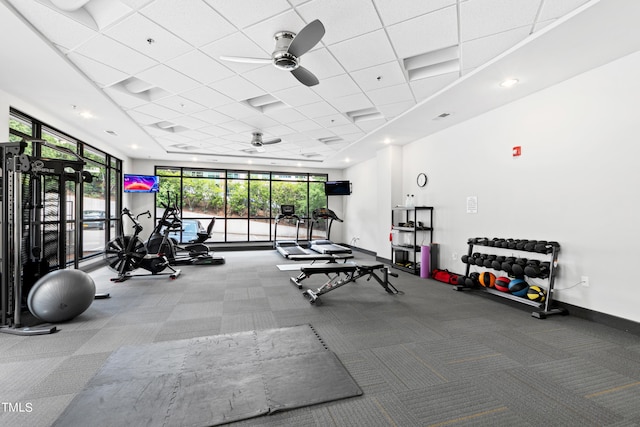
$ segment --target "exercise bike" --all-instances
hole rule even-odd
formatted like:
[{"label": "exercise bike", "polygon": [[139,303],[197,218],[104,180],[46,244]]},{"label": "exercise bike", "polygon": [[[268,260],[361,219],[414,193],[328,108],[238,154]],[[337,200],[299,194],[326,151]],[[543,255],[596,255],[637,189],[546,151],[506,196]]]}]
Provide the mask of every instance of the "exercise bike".
[{"label": "exercise bike", "polygon": [[[107,243],[104,254],[104,258],[108,266],[119,274],[117,277],[110,280],[116,282],[122,282],[132,277],[153,276],[167,275],[172,279],[176,279],[182,271],[172,268],[166,255],[158,251],[150,251],[145,244],[138,236],[144,228],[137,219],[145,214],[150,219],[152,214],[148,210],[134,217],[128,209],[124,208],[121,213],[120,230],[120,235]],[[133,235],[124,235],[124,217],[128,217],[133,224],[134,231]],[[140,274],[134,275],[130,273],[139,268],[141,268],[150,272],[150,274]],[[161,273],[168,268],[170,272]]]},{"label": "exercise bike", "polygon": [[[175,240],[168,235],[173,231],[178,231],[182,230],[182,222],[179,217],[179,210],[175,205],[171,206],[163,204],[165,209],[162,217],[158,222],[146,244],[149,251],[163,253],[167,258],[170,265],[218,265],[226,263],[224,257],[211,254],[208,247],[204,243],[211,235],[215,222],[215,218],[212,218],[205,232],[197,232],[197,238],[189,242],[187,246],[183,247],[179,246]],[[185,252],[183,255],[178,252]]]}]

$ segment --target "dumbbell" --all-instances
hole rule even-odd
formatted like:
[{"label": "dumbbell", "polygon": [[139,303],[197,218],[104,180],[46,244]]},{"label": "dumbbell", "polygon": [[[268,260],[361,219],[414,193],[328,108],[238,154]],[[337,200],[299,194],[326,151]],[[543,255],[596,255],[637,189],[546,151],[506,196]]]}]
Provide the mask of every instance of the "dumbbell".
[{"label": "dumbbell", "polygon": [[502,239],[500,243],[499,247],[504,248],[508,248],[508,244],[509,246],[510,242],[513,242],[513,239],[509,238],[507,239]]},{"label": "dumbbell", "polygon": [[492,268],[495,270],[501,270],[502,268],[502,264],[506,259],[506,257],[504,256],[498,256],[492,261],[491,265],[491,269]]},{"label": "dumbbell", "polygon": [[474,272],[467,276],[460,276],[458,280],[458,285],[464,286],[466,288],[473,288],[477,287],[478,283],[478,281],[479,273],[475,272]]},{"label": "dumbbell", "polygon": [[484,263],[485,257],[488,255],[484,254],[480,254],[479,257],[475,258],[475,264],[478,266],[484,266]]},{"label": "dumbbell", "polygon": [[487,268],[491,268],[492,267],[492,263],[497,257],[497,256],[493,254],[488,254],[484,259],[483,266]]},{"label": "dumbbell", "polygon": [[550,271],[550,262],[541,262],[537,260],[529,260],[527,264],[524,269],[524,273],[529,277],[534,278],[548,278]]},{"label": "dumbbell", "polygon": [[485,247],[488,243],[489,239],[486,237],[477,237],[475,240],[475,244],[480,245],[484,245]]},{"label": "dumbbell", "polygon": [[525,245],[529,242],[528,241],[527,239],[522,239],[516,241],[515,249],[520,250],[524,250]]},{"label": "dumbbell", "polygon": [[516,258],[515,262],[512,265],[512,274],[516,277],[522,277],[525,275],[524,270],[528,260],[525,258]]},{"label": "dumbbell", "polygon": [[528,243],[524,243],[523,250],[528,251],[533,251],[535,247],[539,242],[535,240],[530,240],[526,242]]},{"label": "dumbbell", "polygon": [[515,262],[516,258],[514,257],[507,257],[502,263],[501,267],[503,267],[500,269],[510,274],[512,274],[512,266]]},{"label": "dumbbell", "polygon": [[558,242],[552,241],[548,241],[550,242],[543,242],[545,243],[538,242],[538,244],[534,247],[534,251],[540,253],[548,254],[552,252],[554,247],[558,249],[559,249],[560,246]]}]

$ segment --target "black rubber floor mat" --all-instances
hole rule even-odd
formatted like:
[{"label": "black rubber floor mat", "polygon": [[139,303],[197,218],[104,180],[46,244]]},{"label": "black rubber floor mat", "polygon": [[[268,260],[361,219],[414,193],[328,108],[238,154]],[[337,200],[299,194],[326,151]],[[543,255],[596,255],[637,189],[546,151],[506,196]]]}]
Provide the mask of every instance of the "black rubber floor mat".
[{"label": "black rubber floor mat", "polygon": [[134,425],[159,426],[209,426],[232,422],[289,409],[341,399],[362,394],[361,390],[336,356],[325,345],[309,325],[213,336],[135,346],[124,346],[113,353],[83,391],[76,396],[54,424],[54,426],[111,426]]}]

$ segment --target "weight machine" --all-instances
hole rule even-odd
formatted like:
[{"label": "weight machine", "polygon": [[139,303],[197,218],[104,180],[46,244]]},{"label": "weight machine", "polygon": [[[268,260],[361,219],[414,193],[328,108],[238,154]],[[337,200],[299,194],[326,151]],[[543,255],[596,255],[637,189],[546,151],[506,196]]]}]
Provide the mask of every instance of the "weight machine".
[{"label": "weight machine", "polygon": [[[80,199],[79,184],[93,179],[88,172],[83,171],[84,163],[75,153],[62,147],[49,146],[54,149],[73,156],[76,160],[40,158],[24,154],[27,144],[25,140],[18,142],[0,142],[0,157],[2,169],[2,208],[0,214],[2,241],[0,249],[2,257],[0,287],[0,332],[22,335],[38,335],[56,332],[56,326],[44,325],[33,327],[23,327],[22,309],[26,295],[37,279],[54,269],[66,268],[67,232],[67,205],[66,194],[67,182],[74,182],[76,186],[76,201]],[[81,217],[80,204],[76,203],[76,218]],[[75,232],[75,245],[79,246],[79,233]],[[31,140],[47,145],[45,140]],[[100,294],[101,299],[109,296]]]}]

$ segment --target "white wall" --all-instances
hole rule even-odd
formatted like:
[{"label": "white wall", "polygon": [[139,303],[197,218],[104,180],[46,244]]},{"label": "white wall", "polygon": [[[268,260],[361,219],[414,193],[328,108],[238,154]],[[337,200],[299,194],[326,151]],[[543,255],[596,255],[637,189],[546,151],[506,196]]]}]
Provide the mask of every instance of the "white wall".
[{"label": "white wall", "polygon": [[[556,240],[561,244],[555,299],[586,308],[635,321],[640,321],[639,296],[633,268],[637,258],[635,244],[640,236],[637,199],[640,170],[638,166],[640,125],[640,83],[637,78],[640,67],[640,53],[636,53],[605,66],[441,132],[405,146],[402,164],[403,192],[415,193],[419,203],[435,206],[435,241],[441,244],[440,266],[459,272],[465,272],[459,256],[467,252],[466,239],[475,236]],[[369,162],[348,169],[344,174],[355,181],[354,188],[364,184],[359,181],[374,173],[362,169],[376,167],[378,163]],[[466,214],[466,196],[478,196],[478,214]],[[414,179],[419,172],[426,172],[430,180],[425,189],[418,189]],[[512,146],[522,145],[522,157],[512,158]],[[582,276],[589,276],[590,287],[576,286]],[[388,236],[388,229],[379,226],[378,234]],[[346,234],[353,233],[348,224]]]}]

